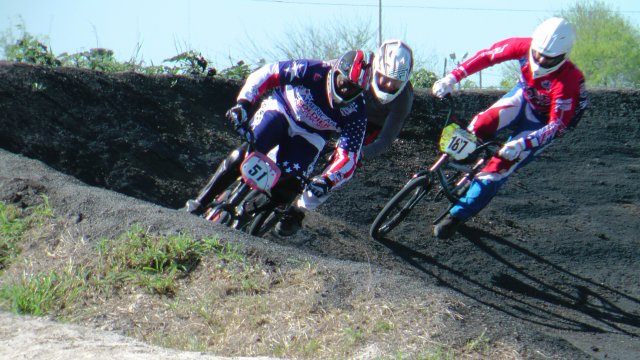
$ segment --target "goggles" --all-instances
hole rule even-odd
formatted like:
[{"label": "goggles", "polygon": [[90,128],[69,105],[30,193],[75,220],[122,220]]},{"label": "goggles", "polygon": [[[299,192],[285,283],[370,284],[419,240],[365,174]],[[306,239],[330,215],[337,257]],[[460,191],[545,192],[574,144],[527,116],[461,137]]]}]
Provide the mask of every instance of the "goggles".
[{"label": "goggles", "polygon": [[565,58],[565,53],[554,57],[549,57],[544,55],[539,52],[532,49],[531,52],[532,57],[536,64],[543,68],[552,68],[556,66],[562,62]]},{"label": "goggles", "polygon": [[335,94],[345,103],[351,102],[357,98],[363,92],[363,88],[358,85],[352,81],[344,75],[339,71],[334,71],[334,84]]},{"label": "goggles", "polygon": [[387,76],[377,71],[374,75],[374,80],[380,90],[386,93],[390,94],[394,94],[400,90],[405,82],[401,80],[395,79]]}]

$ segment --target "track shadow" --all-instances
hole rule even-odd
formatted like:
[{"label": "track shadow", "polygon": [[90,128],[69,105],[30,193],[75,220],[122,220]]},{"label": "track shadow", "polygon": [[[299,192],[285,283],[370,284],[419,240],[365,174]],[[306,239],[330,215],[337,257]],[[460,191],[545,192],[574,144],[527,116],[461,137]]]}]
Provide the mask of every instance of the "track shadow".
[{"label": "track shadow", "polygon": [[[552,329],[583,332],[617,333],[640,338],[640,300],[620,291],[569,271],[526,249],[505,239],[475,228],[462,226],[459,233],[477,248],[469,246],[469,253],[459,256],[428,255],[387,238],[376,240],[419,271],[436,279],[438,283],[481,303],[511,316]],[[472,262],[460,260],[472,258]]]}]

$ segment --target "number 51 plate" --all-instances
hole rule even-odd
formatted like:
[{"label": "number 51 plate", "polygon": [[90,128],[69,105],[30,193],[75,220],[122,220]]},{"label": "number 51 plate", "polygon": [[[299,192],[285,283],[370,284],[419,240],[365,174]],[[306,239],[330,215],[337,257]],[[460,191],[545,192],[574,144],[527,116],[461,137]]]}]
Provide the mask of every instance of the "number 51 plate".
[{"label": "number 51 plate", "polygon": [[441,151],[448,154],[458,161],[466,158],[476,149],[477,140],[476,136],[462,128],[458,124],[452,123],[445,127],[442,132],[439,145]]},{"label": "number 51 plate", "polygon": [[264,154],[257,152],[253,152],[244,160],[241,166],[241,173],[244,180],[252,189],[267,191],[271,189],[277,182],[281,174],[280,170],[276,163]]}]

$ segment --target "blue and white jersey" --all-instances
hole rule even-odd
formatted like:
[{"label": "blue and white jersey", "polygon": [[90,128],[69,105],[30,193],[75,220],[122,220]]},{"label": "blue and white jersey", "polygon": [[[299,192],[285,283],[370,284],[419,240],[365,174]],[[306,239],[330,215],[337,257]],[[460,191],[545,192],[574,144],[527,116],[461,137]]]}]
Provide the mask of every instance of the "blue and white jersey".
[{"label": "blue and white jersey", "polygon": [[316,133],[326,139],[333,133],[339,133],[336,152],[340,155],[325,174],[332,182],[334,186],[343,183],[351,177],[356,166],[364,139],[367,121],[364,99],[361,95],[352,102],[340,107],[331,107],[327,87],[328,75],[332,66],[327,62],[318,60],[295,60],[293,61],[284,61],[265,65],[250,75],[247,79],[238,96],[238,101],[244,100],[253,103],[257,102],[268,90],[274,90],[270,98],[276,100],[279,106],[290,120],[310,133]]}]

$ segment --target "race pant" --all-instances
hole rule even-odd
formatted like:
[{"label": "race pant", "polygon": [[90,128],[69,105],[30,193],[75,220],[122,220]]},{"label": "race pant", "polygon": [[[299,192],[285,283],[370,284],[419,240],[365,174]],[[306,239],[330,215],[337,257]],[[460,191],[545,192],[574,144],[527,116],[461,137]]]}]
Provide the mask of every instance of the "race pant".
[{"label": "race pant", "polygon": [[275,159],[282,172],[282,178],[297,178],[300,182],[303,177],[307,178],[312,171],[321,150],[325,145],[326,141],[322,136],[316,133],[312,133],[301,127],[287,115],[275,99],[267,98],[262,102],[260,107],[251,120],[250,125],[255,136],[255,149],[264,154],[268,154]]},{"label": "race pant", "polygon": [[[473,133],[481,139],[490,139],[499,131],[508,127],[514,128],[509,140],[512,140],[525,137],[530,133],[546,125],[546,122],[541,121],[534,113],[530,105],[525,101],[522,88],[517,86],[485,111],[480,113],[472,120],[467,129]],[[494,155],[473,180],[467,192],[449,211],[452,215],[461,220],[465,220],[475,215],[485,207],[497,193],[510,175],[533,160],[547,145],[523,151],[517,159],[510,161]]]},{"label": "race pant", "polygon": [[251,127],[255,136],[255,146],[257,151],[267,154],[277,146],[276,161],[284,174],[291,174],[307,176],[311,173],[321,150],[326,144],[325,139],[319,134],[310,132],[299,125],[286,114],[286,110],[282,108],[275,99],[267,98],[262,102],[260,107],[251,120]]}]

